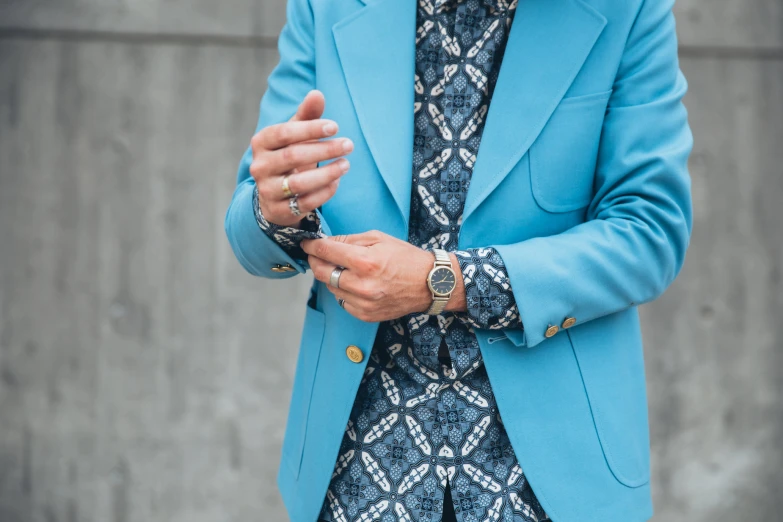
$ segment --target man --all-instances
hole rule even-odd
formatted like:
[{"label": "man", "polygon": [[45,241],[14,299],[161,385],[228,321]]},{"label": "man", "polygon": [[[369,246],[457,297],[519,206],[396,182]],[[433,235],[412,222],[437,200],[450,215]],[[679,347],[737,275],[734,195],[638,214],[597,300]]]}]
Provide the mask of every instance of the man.
[{"label": "man", "polygon": [[252,275],[283,279],[311,270],[315,277],[308,302],[277,482],[293,522],[336,521],[639,521],[651,518],[649,443],[641,336],[636,306],[658,297],[680,272],[691,231],[691,200],[687,161],[693,142],[682,101],[687,85],[679,69],[671,0],[511,0],[288,0],[287,21],[279,40],[280,59],[262,98],[258,128],[239,166],[237,187],[225,219],[226,232],[237,258]]}]

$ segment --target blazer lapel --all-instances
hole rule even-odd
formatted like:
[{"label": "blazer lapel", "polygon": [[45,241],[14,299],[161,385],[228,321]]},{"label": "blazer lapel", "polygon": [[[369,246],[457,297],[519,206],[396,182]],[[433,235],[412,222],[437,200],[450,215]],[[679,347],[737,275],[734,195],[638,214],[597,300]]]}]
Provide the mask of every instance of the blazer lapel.
[{"label": "blazer lapel", "polygon": [[[504,178],[529,149],[573,81],[606,24],[606,18],[581,0],[519,0],[509,34],[507,45],[490,105],[463,212],[463,223],[478,206]],[[567,154],[567,143],[562,153]]]},{"label": "blazer lapel", "polygon": [[366,142],[378,168],[400,211],[407,230],[409,218],[412,177],[414,86],[416,17],[417,0],[360,0],[367,5],[333,25],[332,31],[350,95]]}]

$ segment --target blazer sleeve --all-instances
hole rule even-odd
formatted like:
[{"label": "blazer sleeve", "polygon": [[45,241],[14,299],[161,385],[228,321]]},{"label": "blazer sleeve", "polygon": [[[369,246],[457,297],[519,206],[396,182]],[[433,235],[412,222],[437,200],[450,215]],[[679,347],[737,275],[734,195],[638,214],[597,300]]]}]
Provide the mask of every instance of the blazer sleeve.
[{"label": "blazer sleeve", "polygon": [[580,324],[657,298],[675,278],[683,264],[692,229],[691,183],[687,163],[693,140],[682,99],[687,89],[687,83],[679,68],[674,18],[671,10],[672,0],[645,0],[629,33],[604,120],[595,177],[595,194],[587,210],[587,221],[560,234],[504,245],[493,245],[505,262],[519,312],[524,322],[524,337],[509,336],[515,344],[532,347],[542,342],[549,325],[561,325],[565,318],[574,318]]},{"label": "blazer sleeve", "polygon": [[[295,114],[299,104],[308,92],[315,88],[314,24],[312,10],[308,0],[288,0],[286,10],[287,19],[278,38],[279,61],[269,76],[266,90],[261,99],[256,133],[267,126],[289,120]],[[309,267],[306,258],[295,259],[271,237],[260,228],[256,218],[253,200],[255,189],[255,181],[250,175],[249,168],[252,162],[252,151],[249,145],[240,161],[237,174],[235,191],[225,216],[224,227],[229,243],[240,264],[251,274],[269,278],[287,278],[306,271]],[[324,230],[328,232],[328,226],[317,208],[316,213]]]}]

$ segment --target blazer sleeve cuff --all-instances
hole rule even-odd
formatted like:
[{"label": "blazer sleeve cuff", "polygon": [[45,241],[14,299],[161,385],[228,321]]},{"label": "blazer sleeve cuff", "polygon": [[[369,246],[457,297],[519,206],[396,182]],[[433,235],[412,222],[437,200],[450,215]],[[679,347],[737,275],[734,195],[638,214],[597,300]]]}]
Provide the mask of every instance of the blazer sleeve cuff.
[{"label": "blazer sleeve cuff", "polygon": [[237,258],[244,268],[250,273],[257,276],[276,279],[288,278],[299,273],[304,273],[309,266],[306,260],[293,258],[276,242],[259,227],[254,210],[253,202],[254,182],[251,178],[244,181],[237,186],[231,203],[226,214],[224,226],[230,244]]}]

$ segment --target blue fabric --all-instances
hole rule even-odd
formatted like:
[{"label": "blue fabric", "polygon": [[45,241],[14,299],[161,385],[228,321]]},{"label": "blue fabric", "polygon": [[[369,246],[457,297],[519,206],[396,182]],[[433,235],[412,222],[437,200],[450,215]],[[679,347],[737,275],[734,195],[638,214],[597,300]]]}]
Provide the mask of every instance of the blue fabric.
[{"label": "blue fabric", "polygon": [[[675,278],[682,265],[692,229],[691,200],[687,161],[693,143],[682,100],[687,85],[678,67],[672,1],[525,0],[518,5],[465,201],[457,249],[493,247],[504,261],[524,328],[474,329],[496,402],[513,449],[543,508],[553,521],[644,521],[652,515],[646,394],[640,328],[636,307],[659,296]],[[289,119],[308,90],[318,88],[327,96],[326,115],[339,123],[341,134],[354,139],[351,166],[336,195],[318,212],[325,234],[350,234],[376,228],[401,239],[408,238],[412,182],[409,172],[412,158],[416,3],[393,0],[349,0],[315,2],[288,0],[287,22],[280,36],[280,63],[273,71],[262,100],[258,128]],[[321,283],[315,282],[308,302],[277,483],[293,522],[312,522],[318,519],[344,433],[380,324],[359,321],[340,308]],[[226,233],[238,259],[249,272],[263,277],[288,278],[307,271],[306,261],[293,259],[257,226],[252,206],[253,181],[249,177],[249,151],[239,165],[236,191],[226,216]],[[366,355],[361,363],[353,363],[344,354],[347,345],[357,345]],[[272,266],[290,262],[294,272],[273,272]],[[554,324],[562,327],[549,338],[544,333]],[[577,320],[570,329],[562,326],[568,316]]]}]

